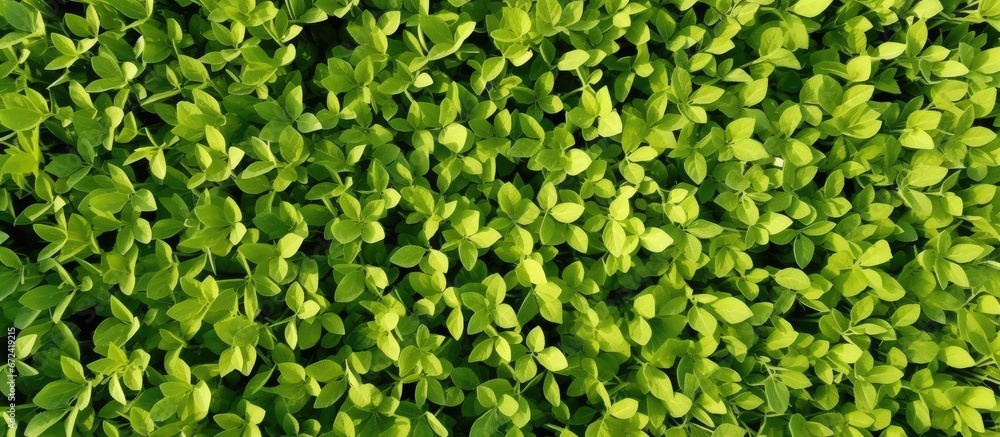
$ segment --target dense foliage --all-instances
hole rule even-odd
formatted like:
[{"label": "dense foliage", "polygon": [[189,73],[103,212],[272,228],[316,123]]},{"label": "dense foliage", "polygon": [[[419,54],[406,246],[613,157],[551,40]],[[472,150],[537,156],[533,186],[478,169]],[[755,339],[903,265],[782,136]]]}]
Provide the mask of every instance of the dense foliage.
[{"label": "dense foliage", "polygon": [[435,0],[69,0],[0,0],[0,319],[16,330],[16,413],[16,435],[260,436],[493,436],[819,436],[988,435],[999,431],[1000,195],[997,89],[1000,85],[1000,1],[914,0]]}]

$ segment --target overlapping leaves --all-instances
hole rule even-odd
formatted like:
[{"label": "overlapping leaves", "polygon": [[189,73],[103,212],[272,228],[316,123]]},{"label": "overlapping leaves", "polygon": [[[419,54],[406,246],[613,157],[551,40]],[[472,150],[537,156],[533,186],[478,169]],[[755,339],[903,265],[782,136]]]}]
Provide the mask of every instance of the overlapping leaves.
[{"label": "overlapping leaves", "polygon": [[984,435],[997,432],[999,279],[997,88],[1000,83],[1000,1],[561,1],[540,2],[337,0],[52,3],[0,0],[0,236],[0,292],[4,320],[17,328],[18,433],[28,435],[740,435]]}]

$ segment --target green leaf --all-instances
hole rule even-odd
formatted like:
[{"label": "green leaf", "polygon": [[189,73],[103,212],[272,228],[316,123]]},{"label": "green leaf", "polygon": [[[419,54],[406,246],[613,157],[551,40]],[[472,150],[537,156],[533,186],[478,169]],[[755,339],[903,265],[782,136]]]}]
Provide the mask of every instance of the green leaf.
[{"label": "green leaf", "polygon": [[688,323],[693,329],[704,335],[709,336],[714,334],[718,326],[718,321],[710,314],[705,310],[698,307],[692,307],[688,313]]},{"label": "green leaf", "polygon": [[615,256],[619,256],[623,254],[626,236],[624,228],[616,221],[611,221],[605,228],[603,235],[604,244],[607,248],[609,253]]},{"label": "green leaf", "polygon": [[549,210],[549,214],[558,221],[562,223],[572,223],[581,217],[584,211],[584,206],[576,203],[559,203]]},{"label": "green leaf", "polygon": [[889,261],[892,257],[892,253],[887,241],[883,240],[880,240],[864,251],[864,252],[857,260],[858,265],[865,267],[871,267],[879,265]]},{"label": "green leaf", "polygon": [[751,139],[741,139],[731,143],[731,149],[733,153],[733,156],[742,161],[757,161],[769,157],[769,155],[761,143]]},{"label": "green leaf", "polygon": [[427,249],[418,246],[410,245],[400,247],[400,248],[391,255],[390,261],[394,264],[404,268],[411,268],[417,265],[427,252]]},{"label": "green leaf", "polygon": [[565,170],[570,175],[577,175],[587,170],[593,162],[592,158],[585,152],[577,149],[572,149],[567,152],[567,162]]},{"label": "green leaf", "polygon": [[54,285],[42,285],[31,290],[25,293],[17,302],[30,309],[38,311],[43,311],[54,307],[66,297],[68,293]]},{"label": "green leaf", "polygon": [[775,273],[774,276],[775,281],[780,285],[787,288],[798,291],[804,290],[809,288],[811,283],[810,279],[803,271],[792,268],[785,268]]},{"label": "green leaf", "polygon": [[958,136],[958,140],[970,147],[982,147],[992,142],[997,138],[997,134],[987,128],[980,126],[973,126]]},{"label": "green leaf", "polygon": [[948,173],[947,169],[938,166],[922,165],[915,168],[910,172],[907,180],[910,186],[915,187],[927,187],[939,183],[946,177]]},{"label": "green leaf", "polygon": [[447,126],[441,130],[438,136],[438,142],[445,146],[454,153],[459,153],[464,149],[469,133],[468,129],[461,125],[453,123]]},{"label": "green leaf", "polygon": [[80,384],[86,384],[86,379],[82,365],[76,360],[67,356],[61,356],[60,361],[61,369],[64,376],[72,382]]},{"label": "green leaf", "polygon": [[32,400],[34,404],[47,410],[53,410],[69,406],[70,400],[79,395],[83,389],[82,385],[77,383],[68,381],[57,380],[49,383],[44,387],[34,396]]},{"label": "green leaf", "polygon": [[35,18],[38,12],[21,3],[10,1],[5,1],[0,7],[0,11],[6,22],[19,31],[30,33],[35,31]]},{"label": "green leaf", "polygon": [[638,383],[648,389],[651,394],[658,399],[665,401],[672,401],[674,397],[674,391],[671,381],[667,375],[661,370],[652,366],[646,365],[640,371],[638,377]]},{"label": "green leaf", "polygon": [[647,229],[640,237],[640,244],[647,250],[651,252],[658,253],[662,252],[672,245],[674,241],[672,237],[660,228],[654,228],[652,227]]},{"label": "green leaf", "polygon": [[550,346],[539,352],[537,356],[538,362],[543,366],[550,371],[557,372],[566,369],[568,365],[567,359],[559,349],[553,346]]},{"label": "green leaf", "polygon": [[693,153],[686,158],[684,162],[684,167],[685,171],[692,180],[694,182],[699,184],[704,180],[707,175],[707,163],[704,157],[698,153]]},{"label": "green leaf", "polygon": [[33,129],[41,124],[49,115],[30,108],[6,108],[0,110],[0,124],[9,129],[15,131],[25,131]]},{"label": "green leaf", "polygon": [[962,348],[957,346],[948,346],[940,350],[939,357],[943,362],[950,367],[962,369],[975,366],[976,362],[969,352]]},{"label": "green leaf", "polygon": [[475,437],[485,437],[495,435],[501,426],[500,413],[495,409],[490,409],[476,420],[473,424],[470,430],[470,436]]},{"label": "green leaf", "polygon": [[894,367],[883,365],[873,367],[865,376],[865,379],[869,382],[875,384],[891,384],[901,380],[905,374],[902,371]]},{"label": "green leaf", "polygon": [[898,327],[909,326],[916,322],[919,318],[921,313],[920,304],[906,304],[908,305],[903,305],[896,309],[891,318],[891,322],[894,327]]},{"label": "green leaf", "polygon": [[449,435],[449,430],[429,411],[424,413],[426,419],[433,432],[440,437],[444,437]]},{"label": "green leaf", "polygon": [[26,153],[19,153],[8,157],[0,168],[0,174],[23,174],[34,173],[39,168],[37,159],[30,154]]},{"label": "green leaf", "polygon": [[789,409],[789,401],[790,395],[787,387],[773,377],[765,379],[765,391],[768,407],[774,412],[778,414],[783,414]]},{"label": "green leaf", "polygon": [[744,437],[747,433],[747,431],[740,427],[736,425],[728,423],[719,424],[715,431],[712,433],[712,437]]},{"label": "green leaf", "polygon": [[155,428],[155,424],[149,413],[138,407],[132,407],[129,411],[129,422],[131,425],[133,430],[140,435],[149,435]]},{"label": "green leaf", "polygon": [[994,408],[997,405],[995,393],[990,389],[985,387],[973,387],[968,389],[962,399],[962,403],[976,409],[985,410]]},{"label": "green leaf", "polygon": [[577,49],[565,53],[560,59],[557,65],[558,69],[563,71],[574,70],[586,63],[590,59],[590,55],[586,51]]},{"label": "green leaf", "polygon": [[736,324],[744,321],[753,316],[753,313],[747,305],[741,300],[734,297],[725,297],[711,303],[711,307],[721,319],[730,324]]},{"label": "green leaf", "polygon": [[352,243],[362,236],[363,230],[362,225],[357,222],[349,220],[341,220],[332,226],[332,232],[335,239],[342,244]]},{"label": "green leaf", "polygon": [[444,20],[435,15],[422,15],[420,18],[420,30],[435,44],[449,44],[454,40],[452,32],[448,27]]},{"label": "green leaf", "polygon": [[935,74],[940,77],[949,78],[960,77],[966,75],[970,72],[969,68],[959,61],[948,60],[935,64],[932,68]]},{"label": "green leaf", "polygon": [[796,14],[808,18],[816,17],[826,10],[832,4],[832,0],[799,0],[789,9]]},{"label": "green leaf", "polygon": [[532,284],[544,284],[548,282],[545,272],[541,265],[536,261],[530,258],[522,261],[521,265]]},{"label": "green leaf", "polygon": [[43,411],[35,414],[24,429],[24,435],[27,437],[36,437],[42,435],[54,425],[61,422],[66,415],[71,410],[65,409],[53,411]]},{"label": "green leaf", "polygon": [[957,263],[968,263],[980,257],[985,251],[983,247],[973,244],[957,244],[946,250],[945,257],[950,260]]},{"label": "green leaf", "polygon": [[360,270],[354,270],[343,277],[338,284],[336,290],[334,298],[338,302],[351,302],[357,299],[365,290],[365,284],[364,273]]},{"label": "green leaf", "polygon": [[793,252],[797,265],[802,269],[806,268],[813,258],[815,247],[814,243],[807,237],[803,236],[800,236],[795,239],[793,246]]},{"label": "green leaf", "polygon": [[463,267],[467,270],[472,270],[475,266],[478,256],[478,250],[474,244],[467,242],[461,242],[459,245],[459,257]]},{"label": "green leaf", "polygon": [[616,418],[626,420],[631,418],[638,412],[639,403],[635,399],[628,398],[615,402],[609,410],[609,414]]},{"label": "green leaf", "polygon": [[899,139],[900,143],[905,147],[916,149],[930,150],[935,148],[935,143],[932,137],[925,131],[918,129],[911,129],[904,132]]},{"label": "green leaf", "polygon": [[301,236],[294,234],[287,234],[278,241],[277,246],[281,257],[286,259],[291,257],[298,252],[304,240]]}]

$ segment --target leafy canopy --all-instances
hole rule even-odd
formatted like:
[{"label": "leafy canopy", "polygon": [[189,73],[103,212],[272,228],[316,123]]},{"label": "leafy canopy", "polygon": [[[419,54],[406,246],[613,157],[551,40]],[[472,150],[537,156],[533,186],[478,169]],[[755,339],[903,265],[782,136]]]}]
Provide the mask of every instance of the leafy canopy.
[{"label": "leafy canopy", "polygon": [[816,436],[993,435],[999,431],[1000,211],[997,89],[1000,85],[1000,0],[950,0],[536,0],[249,0],[0,0],[0,320],[16,329],[16,435],[302,436]]}]

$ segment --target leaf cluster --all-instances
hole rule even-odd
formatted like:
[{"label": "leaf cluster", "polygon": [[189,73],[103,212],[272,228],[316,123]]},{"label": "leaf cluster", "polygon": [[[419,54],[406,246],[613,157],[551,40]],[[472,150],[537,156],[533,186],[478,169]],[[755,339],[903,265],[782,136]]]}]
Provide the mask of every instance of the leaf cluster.
[{"label": "leaf cluster", "polygon": [[1000,149],[997,92],[1000,82],[1000,1],[753,0],[503,0],[70,1],[60,6],[35,0],[0,0],[0,319],[16,329],[16,435],[264,436],[746,436],[995,435],[1000,414],[1000,259]]}]

